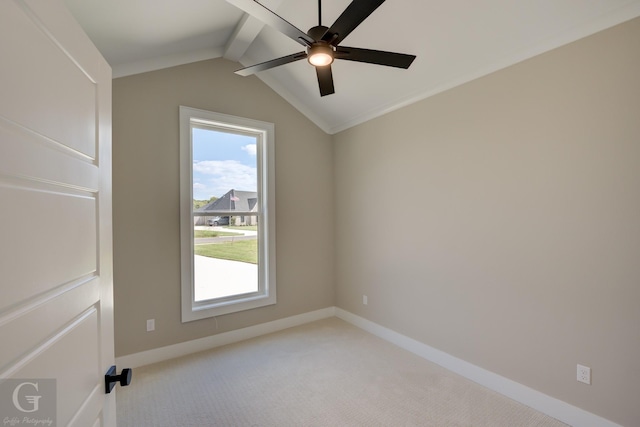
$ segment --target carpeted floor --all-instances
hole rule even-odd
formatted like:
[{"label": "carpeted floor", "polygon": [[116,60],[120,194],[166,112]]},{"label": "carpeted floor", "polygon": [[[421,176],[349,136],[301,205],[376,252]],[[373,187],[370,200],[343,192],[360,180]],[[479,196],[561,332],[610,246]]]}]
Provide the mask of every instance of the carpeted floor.
[{"label": "carpeted floor", "polygon": [[480,386],[336,318],[331,318],[265,336],[172,360],[135,369],[132,384],[117,391],[118,427],[237,426],[452,426],[559,427],[565,424]]}]

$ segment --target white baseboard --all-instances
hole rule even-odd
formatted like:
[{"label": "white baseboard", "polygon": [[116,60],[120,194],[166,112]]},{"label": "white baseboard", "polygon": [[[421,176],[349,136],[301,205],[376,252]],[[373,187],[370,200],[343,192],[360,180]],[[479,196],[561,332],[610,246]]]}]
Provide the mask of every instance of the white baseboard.
[{"label": "white baseboard", "polygon": [[123,367],[134,368],[171,359],[190,354],[237,342],[286,329],[292,327],[335,316],[335,306],[326,308],[257,325],[214,335],[194,340],[127,355],[116,358],[116,364]]},{"label": "white baseboard", "polygon": [[336,316],[368,332],[460,375],[490,389],[572,426],[581,427],[621,427],[620,425],[523,385],[460,359],[356,315],[336,307],[335,312]]},{"label": "white baseboard", "polygon": [[622,427],[613,422],[484,369],[406,336],[337,307],[329,307],[323,309],[207,337],[116,358],[116,364],[120,366],[134,368],[253,338],[311,322],[335,316],[383,339],[494,391],[539,411],[567,424],[578,427]]}]

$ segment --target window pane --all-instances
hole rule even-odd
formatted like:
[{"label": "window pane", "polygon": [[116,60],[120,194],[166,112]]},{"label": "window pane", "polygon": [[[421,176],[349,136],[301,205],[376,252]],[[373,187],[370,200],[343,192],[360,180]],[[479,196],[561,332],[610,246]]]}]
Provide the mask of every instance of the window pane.
[{"label": "window pane", "polygon": [[181,305],[182,321],[186,322],[276,304],[277,300],[276,265],[276,220],[274,157],[274,125],[271,123],[180,106],[180,180],[181,286]]},{"label": "window pane", "polygon": [[194,222],[194,298],[195,302],[259,292],[258,252],[258,228],[259,208],[258,197],[257,144],[256,137],[204,128],[194,127],[192,131]]}]

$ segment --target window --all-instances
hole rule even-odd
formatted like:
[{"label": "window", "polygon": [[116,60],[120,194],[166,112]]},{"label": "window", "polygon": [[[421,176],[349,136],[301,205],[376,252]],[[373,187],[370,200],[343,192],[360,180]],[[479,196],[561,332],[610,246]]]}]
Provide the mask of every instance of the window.
[{"label": "window", "polygon": [[268,305],[276,304],[275,255],[274,124],[180,106],[180,189],[182,321],[186,322]]}]

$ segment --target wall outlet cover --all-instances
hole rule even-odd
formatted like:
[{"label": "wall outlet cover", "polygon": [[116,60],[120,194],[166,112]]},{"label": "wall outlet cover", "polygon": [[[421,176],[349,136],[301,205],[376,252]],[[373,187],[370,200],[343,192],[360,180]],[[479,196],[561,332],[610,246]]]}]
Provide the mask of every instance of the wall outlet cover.
[{"label": "wall outlet cover", "polygon": [[578,364],[577,367],[577,381],[587,384],[591,384],[591,368],[583,365]]}]

